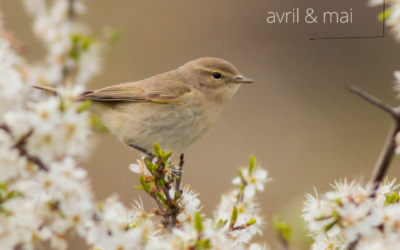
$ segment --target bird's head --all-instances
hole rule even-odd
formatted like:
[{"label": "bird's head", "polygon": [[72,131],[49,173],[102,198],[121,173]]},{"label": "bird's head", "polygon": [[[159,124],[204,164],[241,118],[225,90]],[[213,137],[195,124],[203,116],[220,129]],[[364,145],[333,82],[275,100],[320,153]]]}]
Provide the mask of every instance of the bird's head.
[{"label": "bird's head", "polygon": [[217,58],[201,58],[196,60],[189,62],[178,69],[178,72],[184,82],[201,91],[208,97],[218,101],[225,102],[232,98],[235,93],[241,84],[253,83],[252,79],[243,77],[236,68],[235,66],[228,62]]}]

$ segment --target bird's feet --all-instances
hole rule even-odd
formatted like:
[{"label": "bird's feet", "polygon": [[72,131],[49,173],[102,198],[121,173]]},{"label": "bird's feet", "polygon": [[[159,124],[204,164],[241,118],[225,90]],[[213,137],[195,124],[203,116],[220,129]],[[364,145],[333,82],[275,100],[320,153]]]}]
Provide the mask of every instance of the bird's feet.
[{"label": "bird's feet", "polygon": [[150,152],[147,150],[138,146],[131,144],[129,146],[139,151],[152,158],[154,158],[156,155],[151,152]]}]

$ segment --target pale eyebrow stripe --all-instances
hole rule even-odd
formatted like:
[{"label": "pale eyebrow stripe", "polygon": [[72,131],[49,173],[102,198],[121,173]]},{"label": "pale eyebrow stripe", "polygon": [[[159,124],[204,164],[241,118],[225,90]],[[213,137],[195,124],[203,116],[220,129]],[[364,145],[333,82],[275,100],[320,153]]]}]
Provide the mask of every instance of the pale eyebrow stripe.
[{"label": "pale eyebrow stripe", "polygon": [[228,73],[218,69],[214,69],[206,67],[198,66],[197,65],[196,69],[206,71],[211,73],[214,72],[218,72],[224,74],[224,75],[233,76],[231,73]]}]

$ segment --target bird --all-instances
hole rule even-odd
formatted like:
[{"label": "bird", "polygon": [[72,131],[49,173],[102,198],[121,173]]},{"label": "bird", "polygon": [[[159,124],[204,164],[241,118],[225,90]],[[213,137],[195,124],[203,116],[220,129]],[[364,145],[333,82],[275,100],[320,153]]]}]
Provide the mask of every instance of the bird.
[{"label": "bird", "polygon": [[[108,130],[128,146],[147,154],[153,150],[153,145],[157,142],[166,151],[180,152],[199,139],[216,121],[226,103],[231,100],[241,84],[254,83],[252,79],[244,77],[233,64],[219,58],[205,57],[187,63],[177,69],[139,81],[124,83],[95,90],[85,91],[75,101],[83,101],[88,100],[92,101],[90,111],[99,117]],[[44,86],[32,86],[38,89],[57,93],[57,89]]]}]

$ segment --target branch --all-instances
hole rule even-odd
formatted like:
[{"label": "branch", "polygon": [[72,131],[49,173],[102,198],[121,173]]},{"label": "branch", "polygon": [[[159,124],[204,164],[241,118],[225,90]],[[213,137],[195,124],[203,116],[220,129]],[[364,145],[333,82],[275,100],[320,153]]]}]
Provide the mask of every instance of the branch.
[{"label": "branch", "polygon": [[[375,165],[371,178],[371,182],[373,186],[372,192],[370,196],[371,198],[375,198],[378,189],[381,181],[383,179],[387,172],[391,162],[392,162],[396,147],[395,137],[400,131],[400,116],[399,109],[392,107],[371,95],[353,86],[349,88],[351,92],[357,95],[391,115],[394,120],[394,124],[384,145],[380,155]],[[355,250],[361,238],[359,237],[348,245],[347,250]]]},{"label": "branch", "polygon": [[[177,175],[178,179],[176,179],[176,189],[178,196],[178,200],[182,195],[183,191],[181,189],[182,170],[183,169],[184,161],[184,155],[183,153],[180,155],[179,170]],[[179,204],[175,209],[171,215],[171,226],[174,227],[176,226],[177,221],[177,217],[180,211],[180,209]]]},{"label": "branch", "polygon": [[379,187],[380,182],[385,175],[389,167],[395,153],[396,146],[395,139],[396,134],[400,131],[400,114],[398,109],[394,108],[371,95],[353,86],[348,89],[352,92],[391,115],[395,122],[394,126],[390,132],[387,140],[376,163],[371,179],[371,183],[375,186],[370,197],[373,198],[376,196],[376,192]]},{"label": "branch", "polygon": [[[75,0],[69,0],[68,3],[68,16],[69,22],[72,24],[74,22],[75,16],[75,12],[74,8]],[[65,85],[69,74],[71,69],[70,68],[67,64],[65,60],[64,59],[64,64],[62,70],[62,76],[61,85]]]},{"label": "branch", "polygon": [[[12,148],[19,150],[20,156],[24,156],[26,157],[28,161],[38,166],[39,169],[44,171],[48,171],[48,169],[45,165],[41,160],[41,159],[35,156],[29,155],[26,149],[25,150],[26,141],[33,133],[33,129],[31,129],[28,133],[21,137],[18,141]],[[6,125],[2,124],[4,125],[0,125],[0,129],[1,129],[11,136],[11,137],[15,139],[10,128]]]},{"label": "branch", "polygon": [[178,179],[176,181],[176,189],[179,196],[183,195],[182,194],[181,187],[182,171],[184,163],[184,156],[183,152],[180,156],[179,168],[178,175]]},{"label": "branch", "polygon": [[359,96],[365,100],[376,106],[381,109],[390,114],[396,119],[397,118],[398,120],[399,116],[399,115],[395,108],[391,107],[391,106],[384,103],[380,100],[371,95],[366,92],[361,90],[358,88],[354,86],[350,86],[349,89],[350,91]]}]

